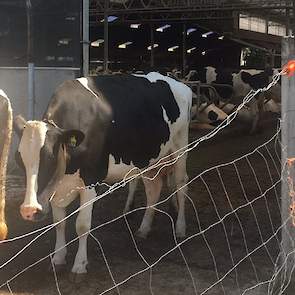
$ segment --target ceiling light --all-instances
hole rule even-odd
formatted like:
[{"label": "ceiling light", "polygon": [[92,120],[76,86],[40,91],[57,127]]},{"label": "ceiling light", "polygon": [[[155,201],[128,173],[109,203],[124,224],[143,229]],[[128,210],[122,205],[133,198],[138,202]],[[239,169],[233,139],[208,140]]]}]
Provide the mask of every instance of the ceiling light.
[{"label": "ceiling light", "polygon": [[99,47],[100,45],[100,44],[104,43],[104,39],[99,39],[97,40],[96,40],[92,42],[91,41],[91,46],[94,47]]},{"label": "ceiling light", "polygon": [[[153,46],[153,48],[156,48],[160,45],[155,43]],[[146,48],[149,50],[151,50],[152,46],[151,45]]]},{"label": "ceiling light", "polygon": [[208,31],[210,32],[207,32],[203,34],[202,35],[203,38],[206,38],[214,33],[213,31]]},{"label": "ceiling light", "polygon": [[168,51],[171,52],[175,51],[178,47],[179,49],[179,46],[175,46],[168,48]]},{"label": "ceiling light", "polygon": [[118,48],[125,49],[127,48],[127,46],[131,45],[133,42],[128,41],[128,42],[123,43],[118,46]]},{"label": "ceiling light", "polygon": [[58,42],[58,45],[67,45],[73,40],[69,38],[62,38],[64,39],[60,39]]},{"label": "ceiling light", "polygon": [[197,47],[193,47],[189,49],[188,48],[187,53],[192,53],[192,50],[193,52],[196,48]]},{"label": "ceiling light", "polygon": [[187,35],[188,35],[196,31],[196,28],[191,28],[187,29]]},{"label": "ceiling light", "polygon": [[138,29],[141,25],[142,24],[132,24],[131,23],[130,28],[134,29]]},{"label": "ceiling light", "polygon": [[[111,15],[107,17],[109,23],[114,21],[118,19],[118,17],[116,16]],[[101,19],[100,22],[104,22],[104,19]]]},{"label": "ceiling light", "polygon": [[164,30],[169,28],[172,26],[167,24],[163,26],[156,29],[156,31],[160,32],[164,32]]}]

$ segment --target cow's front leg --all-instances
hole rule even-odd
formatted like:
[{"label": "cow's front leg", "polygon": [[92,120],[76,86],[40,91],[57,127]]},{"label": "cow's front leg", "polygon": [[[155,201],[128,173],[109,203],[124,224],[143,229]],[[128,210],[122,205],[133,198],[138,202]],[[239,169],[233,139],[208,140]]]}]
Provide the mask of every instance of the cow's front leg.
[{"label": "cow's front leg", "polygon": [[147,206],[141,225],[136,234],[138,237],[142,238],[146,238],[151,229],[151,227],[155,211],[153,207],[150,207],[157,203],[160,197],[160,195],[163,183],[162,177],[159,175],[153,180],[151,180],[143,178],[143,180],[145,188],[147,200]]},{"label": "cow's front leg", "polygon": [[[87,254],[87,240],[91,226],[91,222],[93,203],[89,203],[85,208],[81,209],[78,215],[76,222],[76,231],[79,238],[79,245],[72,270],[72,274],[86,274],[87,272],[86,267],[88,263]],[[80,192],[80,205],[82,206],[88,202],[95,198],[96,194],[95,189],[87,189]],[[79,280],[77,276],[73,276],[75,281]]]},{"label": "cow's front leg", "polygon": [[62,270],[66,264],[66,258],[67,250],[65,244],[66,246],[65,233],[66,221],[59,222],[64,219],[66,215],[65,208],[61,208],[56,206],[52,203],[53,222],[56,223],[60,222],[56,227],[56,238],[55,249],[55,253],[52,259],[53,264],[54,263],[56,271],[58,271],[58,272]]}]

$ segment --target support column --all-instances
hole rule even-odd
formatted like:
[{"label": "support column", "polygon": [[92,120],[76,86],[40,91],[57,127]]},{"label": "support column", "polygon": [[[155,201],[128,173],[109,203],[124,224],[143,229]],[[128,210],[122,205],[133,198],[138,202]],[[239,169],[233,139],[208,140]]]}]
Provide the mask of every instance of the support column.
[{"label": "support column", "polygon": [[83,74],[84,76],[88,76],[89,74],[89,0],[83,0]]},{"label": "support column", "polygon": [[183,33],[182,31],[183,37],[183,43],[182,50],[183,48],[182,57],[182,77],[184,78],[186,74],[187,56],[187,48],[186,41],[187,37],[186,28],[186,24],[183,24]]},{"label": "support column", "polygon": [[[281,288],[281,282],[287,282],[291,279],[294,265],[295,263],[295,250],[294,246],[295,236],[295,228],[294,221],[291,215],[290,206],[293,205],[291,195],[292,191],[289,179],[295,183],[295,176],[293,172],[295,167],[295,161],[291,166],[286,165],[286,161],[295,157],[295,139],[294,135],[295,125],[295,76],[290,77],[284,76],[282,79],[282,127],[282,167],[283,171],[281,189],[282,189],[281,204],[281,211],[282,223],[284,226],[282,229],[282,250],[279,268],[282,265],[282,269],[277,278],[276,285],[276,289]],[[287,37],[282,39],[282,65],[284,65],[290,60],[295,58],[295,39],[292,37]],[[285,276],[285,281],[280,279]],[[289,294],[287,289],[285,294]]]},{"label": "support column", "polygon": [[108,16],[109,4],[109,0],[104,0],[104,60],[103,65],[104,73],[107,73],[109,69],[108,70],[109,52],[109,29]]},{"label": "support column", "polygon": [[154,59],[154,40],[155,42],[154,37],[154,26],[152,23],[150,26],[150,31],[151,45],[151,49],[150,64],[151,68],[153,69],[155,64]]},{"label": "support column", "polygon": [[289,32],[291,28],[290,25],[290,10],[288,7],[286,10],[286,36],[289,36]]},{"label": "support column", "polygon": [[35,92],[34,94],[35,86],[35,78],[34,71],[35,67],[33,59],[34,54],[33,51],[33,46],[34,42],[33,35],[33,20],[32,5],[31,0],[26,0],[27,23],[27,52],[28,74],[27,73],[28,80],[28,96],[27,115],[27,119],[31,121],[34,117],[35,101]]}]

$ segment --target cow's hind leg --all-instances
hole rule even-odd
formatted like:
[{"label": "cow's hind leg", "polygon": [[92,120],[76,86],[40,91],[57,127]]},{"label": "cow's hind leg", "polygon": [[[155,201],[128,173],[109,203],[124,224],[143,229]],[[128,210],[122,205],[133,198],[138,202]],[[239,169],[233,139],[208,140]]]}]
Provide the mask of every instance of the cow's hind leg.
[{"label": "cow's hind leg", "polygon": [[[84,278],[81,275],[88,273],[86,268],[88,263],[87,254],[87,240],[91,226],[91,222],[92,214],[93,203],[91,202],[86,206],[80,210],[76,222],[76,231],[79,238],[79,245],[72,270],[72,274],[70,278],[73,281],[78,282]],[[90,201],[95,198],[96,194],[95,189],[87,189],[80,192],[80,205],[82,206]]]},{"label": "cow's hind leg", "polygon": [[66,221],[59,222],[65,218],[66,214],[65,208],[61,208],[56,206],[52,203],[53,222],[56,223],[60,222],[56,227],[56,238],[55,249],[55,253],[52,259],[52,263],[54,263],[55,268],[56,272],[60,272],[65,269],[66,262],[66,258],[67,250],[65,244],[66,246],[65,233]]},{"label": "cow's hind leg", "polygon": [[151,229],[151,227],[155,211],[151,206],[152,206],[158,202],[163,184],[162,176],[160,175],[155,178],[156,179],[150,180],[146,178],[143,178],[147,200],[147,207],[140,227],[137,232],[137,236],[141,238],[146,238]]},{"label": "cow's hind leg", "polygon": [[137,186],[139,178],[137,177],[129,183],[128,192],[128,197],[125,205],[124,212],[125,213],[129,212],[134,206],[134,196]]},{"label": "cow's hind leg", "polygon": [[258,94],[258,98],[253,98],[251,102],[250,100],[250,111],[253,119],[251,128],[250,133],[250,134],[254,134],[257,130],[259,126],[258,126],[260,121],[263,114],[263,106],[264,100],[265,98],[263,93]]},{"label": "cow's hind leg", "polygon": [[178,212],[176,224],[176,236],[179,238],[184,238],[186,235],[186,230],[185,209],[185,204],[186,196],[188,188],[186,184],[187,184],[188,178],[186,170],[186,155],[185,155],[175,163],[174,171],[175,175],[175,181],[177,192],[178,208]]}]

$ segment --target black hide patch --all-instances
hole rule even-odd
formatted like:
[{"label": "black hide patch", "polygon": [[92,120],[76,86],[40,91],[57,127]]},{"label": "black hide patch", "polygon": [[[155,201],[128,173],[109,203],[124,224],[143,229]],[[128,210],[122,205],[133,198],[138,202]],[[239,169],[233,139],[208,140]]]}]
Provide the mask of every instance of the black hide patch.
[{"label": "black hide patch", "polygon": [[207,79],[206,76],[207,72],[207,68],[205,67],[203,68],[198,68],[192,80],[197,80],[201,82],[202,83],[207,83]]},{"label": "black hide patch", "polygon": [[89,78],[89,86],[96,92],[101,94],[111,107],[113,114],[113,121],[107,135],[107,153],[114,156],[116,163],[122,162],[126,164],[132,163],[136,166],[140,168],[146,167],[152,158],[157,158],[160,152],[160,147],[168,141],[170,136],[169,126],[164,119],[163,114],[164,109],[170,122],[174,123],[180,115],[180,111],[169,85],[163,80],[152,82],[143,77],[139,77],[126,75],[116,75],[112,76],[103,76],[95,78]]},{"label": "black hide patch", "polygon": [[233,86],[233,75],[232,71],[228,69],[224,69],[220,68],[215,70],[217,74],[216,79],[216,80],[212,82],[213,85],[220,97],[226,99],[230,98],[233,93],[233,89],[227,87],[223,87],[218,85],[214,85],[214,83],[225,85]]},{"label": "black hide patch", "polygon": [[215,112],[211,110],[212,111],[209,111],[208,115],[208,119],[212,121],[216,121],[218,118],[218,114]]},{"label": "black hide patch", "polygon": [[230,85],[233,86],[233,72],[231,70],[227,69],[224,69],[220,68],[215,70],[217,74],[215,83],[222,84]]},{"label": "black hide patch", "polygon": [[[229,88],[224,87],[217,85],[213,85],[215,84],[228,85],[233,86],[233,78],[232,71],[228,69],[221,69],[223,68],[218,69],[214,68],[215,69],[216,77],[215,81],[212,81],[212,85],[216,90],[218,94],[221,98],[227,99],[230,98],[233,93],[233,90]],[[211,84],[207,80],[207,71],[208,71],[207,67],[203,67],[205,68],[199,68],[197,71],[197,75],[195,75],[195,78],[203,83]],[[206,89],[201,89],[201,93],[207,97],[210,98],[210,92]]]},{"label": "black hide patch", "polygon": [[269,83],[271,75],[268,74],[271,72],[267,71],[269,72],[263,72],[256,74],[252,75],[248,73],[244,72],[241,73],[241,78],[243,82],[249,84],[253,90],[258,90],[259,88],[263,88],[267,86]]}]

